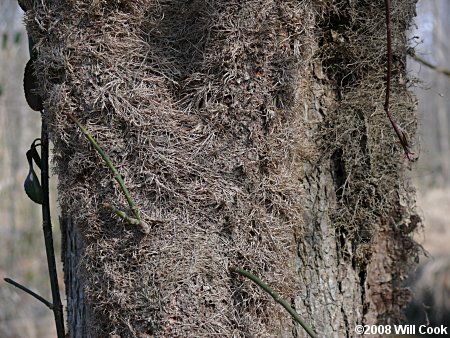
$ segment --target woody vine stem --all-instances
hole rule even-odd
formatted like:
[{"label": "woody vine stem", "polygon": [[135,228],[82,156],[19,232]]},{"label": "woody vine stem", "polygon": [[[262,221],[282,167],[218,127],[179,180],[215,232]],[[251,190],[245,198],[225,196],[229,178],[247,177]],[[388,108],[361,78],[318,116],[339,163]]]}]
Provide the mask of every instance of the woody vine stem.
[{"label": "woody vine stem", "polygon": [[407,138],[405,134],[398,124],[395,121],[389,109],[390,91],[391,87],[392,65],[392,41],[391,37],[392,33],[392,28],[390,10],[390,0],[385,0],[385,12],[386,22],[387,44],[387,68],[386,91],[385,98],[384,109],[389,120],[395,132],[404,151],[405,155],[409,161],[415,161],[414,154],[410,151]]},{"label": "woody vine stem", "polygon": [[64,338],[65,334],[63,310],[59,288],[57,273],[52,230],[49,194],[49,160],[48,162],[49,152],[48,128],[43,109],[41,111],[41,117],[42,121],[41,132],[41,157],[37,163],[40,163],[42,188],[42,201],[38,203],[42,205],[42,223],[47,261],[52,298],[52,302],[49,301],[22,285],[9,278],[4,278],[4,281],[22,290],[40,301],[53,311],[58,338]]}]

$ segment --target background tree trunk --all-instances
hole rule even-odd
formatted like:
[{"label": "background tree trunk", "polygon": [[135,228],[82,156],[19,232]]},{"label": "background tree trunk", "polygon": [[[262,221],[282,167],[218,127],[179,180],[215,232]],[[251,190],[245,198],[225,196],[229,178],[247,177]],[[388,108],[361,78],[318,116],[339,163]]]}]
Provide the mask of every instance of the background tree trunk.
[{"label": "background tree trunk", "polygon": [[[446,186],[450,185],[450,141],[449,122],[446,102],[442,99],[437,99],[436,104],[437,144],[438,159],[437,161],[440,165],[440,177],[437,183],[440,186]],[[440,12],[436,3],[433,3],[433,11],[436,16],[435,23],[433,26],[433,37],[438,48],[436,48],[434,54],[437,64],[445,64],[447,59],[447,51],[445,49],[445,40],[442,21],[443,17],[439,15]],[[438,74],[434,80],[435,84],[439,88],[445,88],[446,81],[449,80]],[[448,3],[446,3],[441,10],[445,13],[450,12],[450,7]],[[444,93],[440,95],[445,97]]]},{"label": "background tree trunk", "polygon": [[[54,143],[65,237],[65,273],[67,286],[70,336],[175,337],[306,337],[303,330],[294,325],[286,313],[256,286],[227,270],[231,266],[243,267],[255,273],[286,297],[322,337],[354,336],[354,325],[396,321],[407,298],[400,281],[418,253],[415,243],[408,237],[420,220],[414,214],[413,194],[404,175],[405,165],[383,110],[386,58],[384,2],[310,1],[168,1],[63,1],[41,2],[28,16],[27,25],[38,47],[39,59],[36,66]],[[394,76],[391,109],[397,120],[412,135],[415,130],[414,99],[409,92],[405,69],[406,31],[413,15],[415,0],[393,1]],[[126,202],[108,169],[66,114],[75,115],[112,158],[137,204],[147,228],[131,226],[103,207],[108,202],[129,213]]]}]

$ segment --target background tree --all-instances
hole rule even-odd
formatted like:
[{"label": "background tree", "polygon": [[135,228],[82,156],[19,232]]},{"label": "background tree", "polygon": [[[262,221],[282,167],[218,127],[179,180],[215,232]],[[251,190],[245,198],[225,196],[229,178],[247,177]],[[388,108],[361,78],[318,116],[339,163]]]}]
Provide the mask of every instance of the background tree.
[{"label": "background tree", "polygon": [[[423,33],[417,29],[413,33],[415,37],[415,42],[419,44],[411,63],[411,70],[422,80],[418,87],[417,94],[419,101],[419,118],[421,122],[421,132],[419,136],[422,150],[421,155],[422,160],[419,164],[418,173],[420,177],[417,181],[424,189],[431,187],[449,188],[450,182],[450,134],[449,130],[450,122],[449,96],[450,88],[449,65],[447,56],[449,52],[449,46],[445,34],[449,29],[450,24],[447,19],[450,12],[450,4],[446,1],[440,0],[436,1],[420,1],[418,9],[423,13],[418,24],[422,29]],[[438,71],[424,65],[424,61],[430,65],[437,67]],[[422,62],[416,62],[419,57]]]},{"label": "background tree", "polygon": [[[263,337],[305,335],[271,299],[248,281],[229,273],[229,266],[245,267],[263,278],[293,304],[322,337],[352,335],[355,324],[385,322],[396,320],[407,297],[400,280],[418,253],[410,234],[420,221],[413,211],[412,191],[404,174],[405,163],[383,110],[386,66],[384,3],[359,1],[181,1],[61,1],[41,2],[27,14],[27,26],[40,54],[36,67],[45,104],[45,117],[51,126],[63,219],[65,272],[68,292],[68,316],[71,336],[141,336],[194,337],[214,335]],[[413,16],[415,1],[394,1],[393,6],[394,76],[390,110],[411,136],[415,132],[414,98],[409,92],[405,69],[406,31]],[[130,225],[105,208],[105,202],[127,212],[127,203],[106,166],[68,115],[74,115],[107,151],[138,205],[145,227]]]},{"label": "background tree", "polygon": [[[420,146],[420,157],[413,175],[415,183],[418,187],[418,203],[424,214],[425,226],[423,234],[419,233],[417,237],[426,250],[433,255],[449,254],[448,246],[446,245],[450,229],[445,210],[450,203],[449,182],[445,177],[448,173],[446,162],[450,158],[450,154],[445,151],[446,146],[445,142],[450,143],[450,135],[446,127],[449,127],[450,115],[449,99],[450,95],[450,79],[441,72],[430,68],[421,63],[416,62],[417,56],[434,66],[448,73],[450,65],[445,56],[449,52],[448,39],[435,39],[449,29],[447,19],[450,9],[448,2],[444,0],[432,1],[423,0],[418,2],[417,7],[418,15],[415,28],[410,34],[418,45],[415,49],[415,58],[409,58],[410,74],[419,78],[419,83],[415,90],[419,102],[418,111],[419,129],[417,135]],[[443,136],[447,134],[447,142]],[[446,117],[441,113],[446,111]],[[441,48],[443,53],[438,52]]]}]

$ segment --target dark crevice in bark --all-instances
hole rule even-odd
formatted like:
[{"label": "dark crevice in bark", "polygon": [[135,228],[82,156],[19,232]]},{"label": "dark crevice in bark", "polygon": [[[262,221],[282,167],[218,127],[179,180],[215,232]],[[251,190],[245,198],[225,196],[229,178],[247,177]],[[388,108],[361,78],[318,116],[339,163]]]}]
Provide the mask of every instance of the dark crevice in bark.
[{"label": "dark crevice in bark", "polygon": [[361,152],[365,157],[364,158],[364,165],[365,163],[369,169],[370,167],[370,157],[368,151],[368,134],[366,124],[366,120],[364,111],[358,110],[357,109],[356,113],[361,122],[360,142]]},{"label": "dark crevice in bark", "polygon": [[343,160],[343,149],[338,149],[331,155],[331,168],[333,179],[337,201],[342,201],[344,189],[346,178],[345,166]]},{"label": "dark crevice in bark", "polygon": [[367,265],[365,265],[360,267],[360,271],[358,275],[359,275],[360,280],[361,292],[361,303],[363,306],[363,315],[366,315],[368,311],[368,305],[366,301],[366,290],[365,288],[367,276]]},{"label": "dark crevice in bark", "polygon": [[341,312],[343,317],[344,323],[344,325],[346,333],[345,337],[349,338],[351,337],[350,332],[353,332],[351,331],[350,330],[350,323],[349,323],[347,315],[345,310],[341,307]]},{"label": "dark crevice in bark", "polygon": [[66,288],[67,306],[67,313],[68,331],[67,336],[71,338],[79,338],[90,337],[88,321],[89,316],[86,302],[85,301],[84,289],[82,280],[78,274],[78,266],[85,247],[85,244],[81,234],[76,226],[72,223],[70,219],[64,218],[60,218],[62,238],[62,242],[65,246],[62,251],[62,257],[64,273],[64,280]]}]

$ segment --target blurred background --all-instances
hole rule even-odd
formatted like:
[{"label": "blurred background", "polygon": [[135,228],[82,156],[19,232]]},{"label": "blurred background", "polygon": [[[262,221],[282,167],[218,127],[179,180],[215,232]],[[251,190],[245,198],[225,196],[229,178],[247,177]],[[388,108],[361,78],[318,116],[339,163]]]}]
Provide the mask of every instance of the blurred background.
[{"label": "blurred background", "polygon": [[[7,338],[14,337],[43,338],[56,336],[51,311],[30,296],[3,282],[3,278],[9,277],[37,292],[46,298],[51,299],[41,224],[40,206],[30,201],[24,192],[23,183],[28,171],[25,154],[33,140],[40,136],[40,114],[29,109],[24,98],[22,82],[24,68],[29,57],[26,33],[22,22],[23,14],[15,0],[0,0],[0,286],[0,337]],[[417,17],[410,33],[410,45],[416,48],[415,57],[408,57],[409,75],[419,81],[414,90],[419,101],[419,128],[415,150],[421,156],[410,173],[417,187],[418,211],[423,216],[425,227],[415,236],[432,257],[450,254],[450,219],[446,214],[450,208],[450,77],[443,72],[450,69],[450,42],[447,38],[450,31],[450,0],[419,0],[417,7]],[[52,209],[57,263],[60,263],[60,240],[55,183],[56,177],[52,177]],[[61,264],[59,264],[59,285],[63,285]],[[438,71],[431,69],[429,65],[437,67]]]},{"label": "blurred background", "polygon": [[[436,256],[450,253],[450,218],[447,213],[450,209],[450,43],[448,39],[450,32],[450,0],[419,0],[417,6],[417,17],[410,33],[410,45],[416,48],[414,57],[408,57],[409,76],[417,78],[419,82],[414,90],[419,101],[418,112],[418,118],[419,128],[416,142],[419,155],[419,160],[412,172],[412,176],[417,188],[418,208],[425,221],[425,230],[418,234],[417,239],[431,255]],[[432,70],[426,63],[439,69]]]},{"label": "blurred background", "polygon": [[[28,164],[25,154],[34,139],[40,137],[40,113],[31,110],[25,102],[23,87],[23,74],[25,65],[29,57],[27,35],[22,21],[23,13],[15,0],[0,0],[0,337],[5,338],[19,337],[36,338],[56,337],[52,312],[36,299],[4,282],[3,278],[8,277],[26,286],[51,301],[51,296],[42,230],[41,206],[32,202],[24,192],[23,183],[28,171]],[[55,246],[58,250],[56,260],[60,263],[60,237],[56,201],[55,177],[51,177],[52,185],[51,191],[53,224],[55,229]],[[63,285],[61,263],[59,266],[60,285]]]}]

